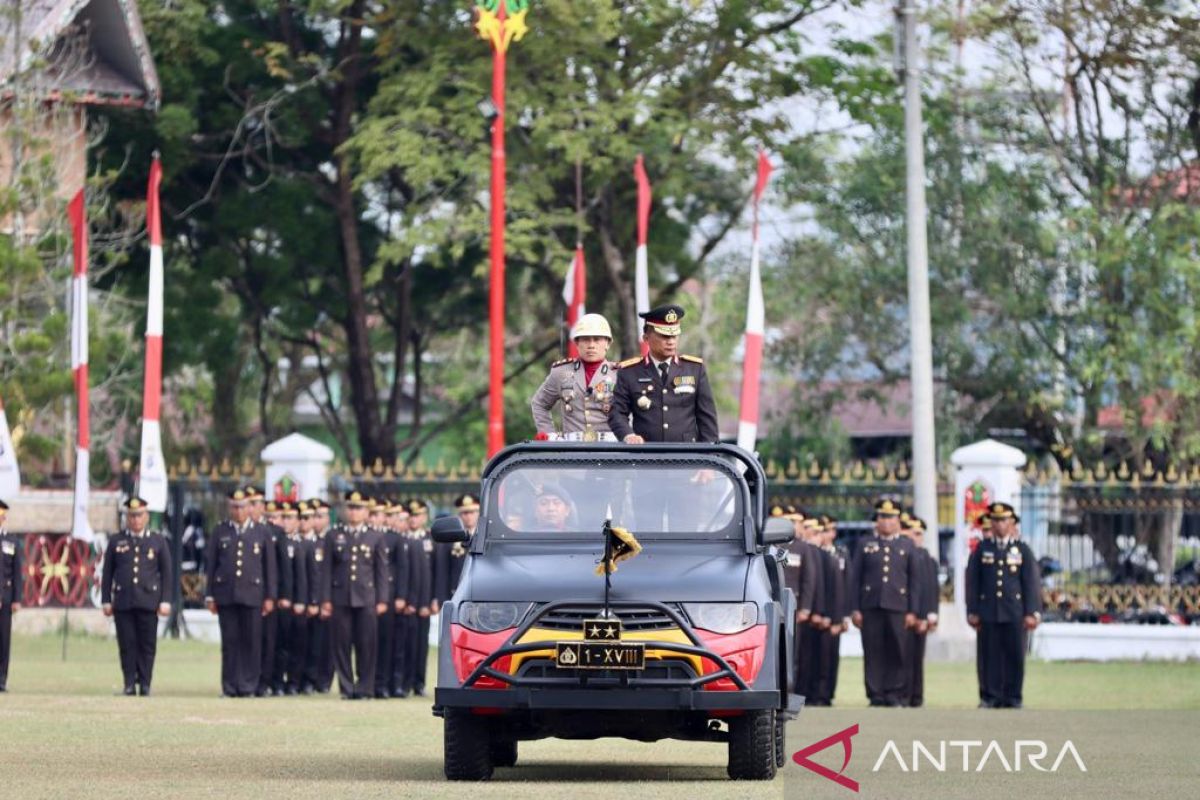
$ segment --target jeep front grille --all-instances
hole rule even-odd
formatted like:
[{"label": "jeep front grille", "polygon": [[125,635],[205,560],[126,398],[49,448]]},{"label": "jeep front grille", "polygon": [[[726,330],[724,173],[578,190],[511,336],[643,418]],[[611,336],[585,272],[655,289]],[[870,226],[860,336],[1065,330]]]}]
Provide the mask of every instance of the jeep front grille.
[{"label": "jeep front grille", "polygon": [[[541,617],[534,623],[535,627],[563,630],[580,631],[585,620],[598,618],[603,610],[599,607],[567,607],[556,609],[551,613]],[[641,631],[664,630],[678,627],[668,615],[649,607],[624,609],[617,615],[625,631]]]}]

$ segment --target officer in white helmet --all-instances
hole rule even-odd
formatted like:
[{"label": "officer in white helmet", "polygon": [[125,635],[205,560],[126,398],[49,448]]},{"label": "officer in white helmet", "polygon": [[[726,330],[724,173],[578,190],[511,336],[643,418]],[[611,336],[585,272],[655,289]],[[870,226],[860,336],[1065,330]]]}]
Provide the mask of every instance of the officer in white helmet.
[{"label": "officer in white helmet", "polygon": [[[610,325],[603,315],[590,313],[580,317],[571,331],[571,337],[579,351],[579,357],[560,360],[551,365],[550,373],[532,398],[531,407],[538,433],[546,438],[585,441],[615,441],[608,422],[616,379],[617,366],[605,358],[613,339]],[[551,412],[556,404],[561,404],[561,430],[556,430]]]}]

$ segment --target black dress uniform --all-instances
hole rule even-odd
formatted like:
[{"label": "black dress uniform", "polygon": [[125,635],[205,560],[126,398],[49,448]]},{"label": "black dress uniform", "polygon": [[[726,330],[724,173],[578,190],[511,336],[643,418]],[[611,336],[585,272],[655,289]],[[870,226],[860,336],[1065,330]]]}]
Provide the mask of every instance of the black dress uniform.
[{"label": "black dress uniform", "polygon": [[[452,597],[458,586],[466,560],[468,547],[462,543],[435,544],[433,559],[433,596],[441,607]],[[454,502],[456,513],[477,512],[481,509],[478,499],[469,493],[456,498]],[[473,538],[475,531],[473,526],[467,532]]]},{"label": "black dress uniform", "polygon": [[387,610],[377,619],[378,635],[377,662],[374,687],[375,697],[383,699],[390,697],[393,692],[392,682],[394,670],[397,617],[394,608],[395,589],[397,576],[394,568],[396,561],[396,550],[402,547],[400,534],[389,526],[377,531],[380,537],[385,568],[386,600]]},{"label": "black dress uniform", "polygon": [[[861,614],[866,690],[871,706],[903,706],[908,681],[905,673],[907,641],[905,616],[917,610],[913,595],[918,584],[917,568],[912,541],[897,534],[885,537],[874,534],[861,538],[851,561],[848,580],[850,609]],[[888,499],[876,504],[876,516],[899,516],[899,507]]]},{"label": "black dress uniform", "polygon": [[[305,662],[302,689],[306,694],[315,691],[323,693],[329,690],[332,679],[332,658],[330,628],[330,620],[317,616],[307,616],[308,638],[308,650]],[[320,534],[311,533],[305,538],[310,551],[308,580],[310,589],[310,602],[319,607],[322,601],[322,595],[328,559],[324,532]]]},{"label": "black dress uniform", "polygon": [[829,567],[822,549],[810,542],[803,542],[806,552],[802,558],[812,564],[815,581],[815,586],[812,615],[808,621],[797,630],[796,679],[796,691],[808,698],[816,698],[820,674],[820,659],[823,630],[816,625],[816,618],[830,618],[834,612],[834,598],[831,592]]},{"label": "black dress uniform", "polygon": [[[835,635],[828,630],[823,632],[821,647],[820,676],[813,705],[830,706],[835,696],[840,662],[840,648],[841,634]],[[832,545],[822,549],[827,553],[832,565],[832,586],[834,609],[831,615],[832,625],[845,624],[848,613],[847,602],[847,578],[849,558],[845,548],[840,545]]]},{"label": "black dress uniform", "polygon": [[[401,688],[403,692],[410,692],[420,695],[424,694],[428,653],[428,643],[430,623],[429,612],[433,598],[433,581],[432,566],[433,542],[428,537],[424,528],[408,532],[409,581],[406,613],[410,618],[406,627],[407,639],[404,657],[404,680]],[[411,514],[427,513],[428,508],[421,500],[412,500],[408,505]]]},{"label": "black dress uniform", "polygon": [[[101,584],[102,604],[113,608],[125,694],[149,694],[156,654],[158,619],[157,614],[160,604],[171,602],[174,573],[169,547],[163,535],[147,531],[137,535],[124,529],[109,541],[104,554]],[[145,501],[135,498],[126,503],[126,509],[145,508]]]},{"label": "black dress uniform", "polygon": [[328,563],[321,599],[332,604],[333,659],[342,697],[349,699],[368,698],[374,696],[374,681],[377,657],[378,635],[376,604],[388,602],[386,566],[383,557],[380,536],[364,524],[359,526],[337,525],[326,536]]},{"label": "black dress uniform", "polygon": [[[702,358],[682,354],[670,360],[658,363],[648,354],[619,363],[608,425],[619,441],[634,432],[648,442],[716,442],[719,438],[716,408]],[[681,331],[679,323],[685,311],[677,305],[668,305],[642,313],[646,326],[665,336],[678,336]]]},{"label": "black dress uniform", "polygon": [[3,525],[3,517],[9,507],[0,500],[0,692],[6,691],[6,686],[10,654],[13,604],[22,602],[23,594],[23,558],[21,538],[7,532]]},{"label": "black dress uniform", "polygon": [[[393,576],[393,605],[394,621],[391,668],[388,690],[393,697],[404,697],[408,695],[407,658],[409,642],[412,637],[409,628],[416,625],[416,616],[410,612],[408,605],[412,575],[410,556],[412,544],[407,536],[407,510],[405,510],[405,517],[396,532],[397,536],[392,554],[391,572]],[[395,611],[396,601],[402,601],[405,605],[402,611]]]},{"label": "black dress uniform", "polygon": [[[991,705],[997,707],[1021,708],[1022,701],[1026,639],[1025,616],[1040,618],[1041,607],[1039,570],[1034,555],[1028,545],[1016,538],[1004,539],[994,538],[981,541],[968,562],[966,580],[968,588],[967,615],[978,618],[980,625],[982,680],[988,687],[987,696],[995,698]],[[1014,517],[1011,507],[1006,504],[992,504],[1007,507],[1007,513]]]},{"label": "black dress uniform", "polygon": [[[272,692],[278,658],[279,658],[281,621],[291,610],[280,608],[278,602],[273,611],[264,617],[262,628],[263,633],[262,660],[259,684],[256,691],[256,696],[264,696]],[[277,566],[277,601],[291,602],[293,573],[287,558],[287,536],[282,528],[263,518],[256,523],[269,537],[274,553]],[[291,504],[279,504],[282,508]],[[286,641],[282,644],[286,649]]]},{"label": "black dress uniform", "polygon": [[[207,570],[208,599],[216,604],[221,634],[222,664],[222,691],[227,696],[242,697],[254,695],[258,689],[262,663],[262,613],[265,600],[274,601],[277,595],[277,573],[276,552],[267,529],[248,520],[241,527],[226,519],[215,528],[210,539]],[[236,500],[244,500],[244,493],[239,490],[232,497]]]},{"label": "black dress uniform", "polygon": [[298,694],[304,688],[311,649],[310,642],[314,609],[318,609],[320,588],[319,576],[315,571],[315,541],[302,534],[295,539],[296,554],[295,561],[297,571],[294,586],[293,610],[299,604],[305,605],[305,613],[293,615],[291,643],[289,654],[285,692],[290,695]]},{"label": "black dress uniform", "polygon": [[[291,672],[294,659],[306,650],[306,618],[303,613],[297,614],[296,609],[302,606],[307,607],[309,594],[308,577],[307,548],[299,533],[289,535],[285,533],[279,553],[280,563],[281,587],[284,583],[283,574],[287,573],[288,598],[291,602],[291,609],[277,609],[277,644],[273,679],[271,685],[273,692],[280,694],[287,693],[293,682]],[[300,655],[298,659],[301,665],[304,657]]]},{"label": "black dress uniform", "polygon": [[[914,542],[914,556],[917,561],[918,583],[916,593],[916,613],[918,621],[927,623],[936,622],[939,604],[938,563],[926,549]],[[908,684],[906,704],[911,707],[922,707],[924,702],[924,668],[927,634],[915,627],[909,630],[908,657]],[[925,527],[921,520],[914,518],[911,523],[924,531]]]}]

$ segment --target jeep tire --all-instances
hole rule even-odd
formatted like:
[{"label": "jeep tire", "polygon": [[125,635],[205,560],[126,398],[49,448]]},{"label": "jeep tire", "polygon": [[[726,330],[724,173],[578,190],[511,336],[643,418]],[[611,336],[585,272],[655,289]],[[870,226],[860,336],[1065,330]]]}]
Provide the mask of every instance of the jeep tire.
[{"label": "jeep tire", "polygon": [[518,757],[518,744],[516,739],[498,738],[492,738],[491,745],[491,760],[494,767],[512,767],[516,765]]},{"label": "jeep tire", "polygon": [[741,716],[730,718],[729,723],[728,762],[727,772],[730,778],[737,780],[772,780],[776,773],[776,711],[772,709],[748,711]]},{"label": "jeep tire", "polygon": [[444,718],[444,772],[447,779],[465,781],[481,781],[489,779],[493,774],[491,730],[490,719],[478,716],[465,709],[447,709]]},{"label": "jeep tire", "polygon": [[781,712],[776,712],[775,727],[775,764],[777,769],[783,768],[786,762],[786,746],[785,742],[786,724],[786,720]]}]

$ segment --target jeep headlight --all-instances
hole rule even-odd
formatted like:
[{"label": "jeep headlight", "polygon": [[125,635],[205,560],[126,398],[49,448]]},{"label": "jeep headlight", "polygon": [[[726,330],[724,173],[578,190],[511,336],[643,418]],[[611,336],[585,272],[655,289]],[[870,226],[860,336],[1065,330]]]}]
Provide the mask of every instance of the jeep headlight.
[{"label": "jeep headlight", "polygon": [[734,634],[744,631],[756,624],[758,615],[757,605],[751,601],[742,603],[684,603],[683,608],[694,627],[721,634]]},{"label": "jeep headlight", "polygon": [[529,608],[530,603],[500,602],[474,602],[467,601],[457,604],[457,622],[474,631],[484,633],[492,633],[516,627],[525,616]]}]

